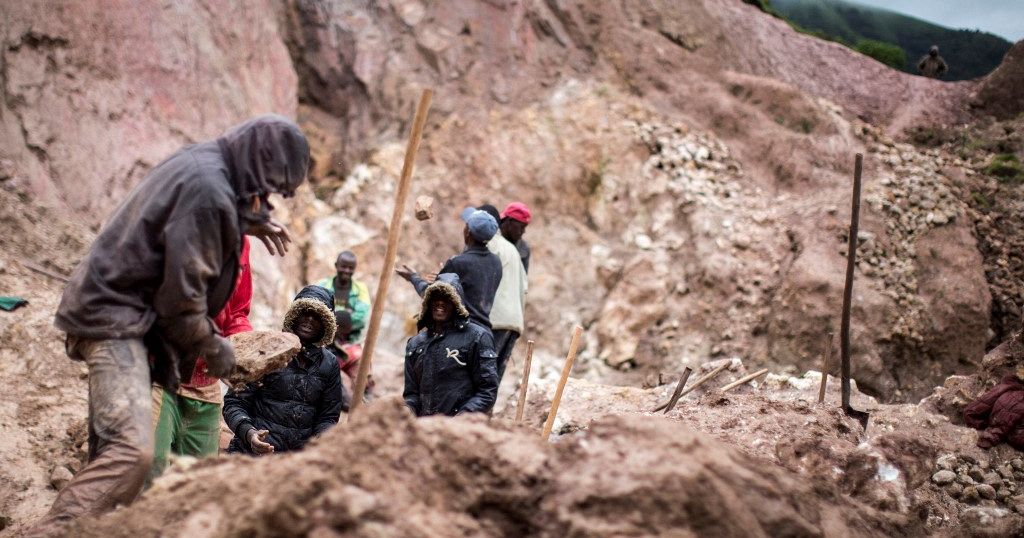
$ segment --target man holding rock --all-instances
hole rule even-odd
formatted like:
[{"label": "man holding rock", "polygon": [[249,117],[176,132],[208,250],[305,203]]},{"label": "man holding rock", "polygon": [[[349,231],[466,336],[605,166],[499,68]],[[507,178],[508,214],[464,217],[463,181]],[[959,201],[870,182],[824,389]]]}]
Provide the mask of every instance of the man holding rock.
[{"label": "man holding rock", "polygon": [[[150,482],[160,475],[168,465],[168,456],[172,454],[199,458],[216,456],[219,450],[221,416],[223,403],[223,395],[217,378],[209,374],[204,357],[198,357],[190,380],[182,383],[176,394],[158,385],[153,386],[153,410],[155,429],[154,461],[149,477]],[[223,309],[212,319],[222,337],[252,331],[249,317],[253,292],[248,239],[243,236],[238,278],[234,291]]]},{"label": "man holding rock", "polygon": [[224,378],[235,366],[231,344],[217,333],[211,317],[222,310],[237,283],[243,233],[259,237],[271,252],[283,254],[290,239],[285,228],[271,219],[270,193],[290,196],[305,179],[310,158],[308,142],[295,124],[284,117],[268,115],[255,118],[229,130],[220,138],[181,149],[151,170],[110,218],[85,259],[76,269],[64,292],[54,323],[67,334],[67,353],[72,359],[85,361],[89,369],[89,462],[58,496],[48,515],[34,530],[39,533],[58,532],[64,524],[80,516],[97,515],[134,500],[142,488],[153,460],[154,438],[150,388],[151,380],[174,392],[182,379],[190,379],[197,356],[204,356],[208,375]]}]

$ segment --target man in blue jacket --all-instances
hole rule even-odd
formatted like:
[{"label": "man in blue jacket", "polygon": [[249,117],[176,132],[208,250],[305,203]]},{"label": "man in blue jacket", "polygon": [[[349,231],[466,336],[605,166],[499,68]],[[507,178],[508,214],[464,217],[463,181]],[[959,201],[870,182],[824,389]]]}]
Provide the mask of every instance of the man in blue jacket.
[{"label": "man in blue jacket", "polygon": [[453,416],[463,413],[488,413],[496,401],[498,385],[496,357],[490,330],[469,321],[469,312],[465,307],[462,287],[458,275],[443,272],[424,292],[421,312],[418,318],[419,333],[408,341],[405,359],[405,388],[403,394],[406,403],[418,417],[439,414]]}]

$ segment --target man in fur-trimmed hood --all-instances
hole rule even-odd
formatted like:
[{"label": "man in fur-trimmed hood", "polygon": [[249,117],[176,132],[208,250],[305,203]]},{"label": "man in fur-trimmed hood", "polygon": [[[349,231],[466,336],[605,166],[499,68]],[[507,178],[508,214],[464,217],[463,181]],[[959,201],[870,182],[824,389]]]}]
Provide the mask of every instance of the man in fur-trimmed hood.
[{"label": "man in fur-trimmed hood", "polygon": [[488,413],[495,403],[498,385],[496,355],[490,330],[469,321],[470,314],[466,306],[459,276],[451,273],[443,273],[424,290],[421,312],[417,322],[420,332],[408,341],[405,359],[405,388],[403,394],[406,403],[417,416],[441,414],[451,416],[469,412]]},{"label": "man in fur-trimmed hood", "polygon": [[247,384],[243,390],[228,392],[224,399],[224,420],[235,435],[228,448],[228,452],[242,452],[258,455],[295,450],[303,447],[309,439],[322,433],[337,423],[343,410],[347,411],[337,358],[325,347],[333,341],[336,326],[333,310],[333,294],[319,286],[306,286],[298,294],[286,313],[282,330],[298,335],[303,347],[295,358],[283,369],[269,374],[258,382]]}]

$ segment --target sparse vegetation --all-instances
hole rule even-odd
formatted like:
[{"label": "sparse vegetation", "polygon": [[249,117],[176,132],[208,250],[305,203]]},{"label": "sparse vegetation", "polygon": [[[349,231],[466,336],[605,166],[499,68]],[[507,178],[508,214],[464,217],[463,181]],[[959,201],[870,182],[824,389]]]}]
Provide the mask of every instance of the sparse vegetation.
[{"label": "sparse vegetation", "polygon": [[905,51],[896,45],[889,43],[872,39],[862,39],[852,48],[859,52],[875,59],[882,63],[899,70],[904,70],[906,66],[907,60]]},{"label": "sparse vegetation", "polygon": [[985,173],[995,177],[1002,182],[1017,185],[1024,183],[1024,168],[1015,154],[999,154],[994,156],[991,162],[985,169]]}]

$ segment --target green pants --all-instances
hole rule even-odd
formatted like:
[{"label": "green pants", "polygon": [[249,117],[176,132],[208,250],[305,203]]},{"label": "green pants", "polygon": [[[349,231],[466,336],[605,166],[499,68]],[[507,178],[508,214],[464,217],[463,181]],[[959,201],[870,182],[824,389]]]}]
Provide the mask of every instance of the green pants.
[{"label": "green pants", "polygon": [[218,455],[219,446],[221,405],[197,400],[170,393],[154,386],[153,391],[153,404],[155,419],[155,443],[153,464],[149,476],[149,483],[162,473],[168,465],[168,457],[169,453],[195,457],[206,457]]}]

